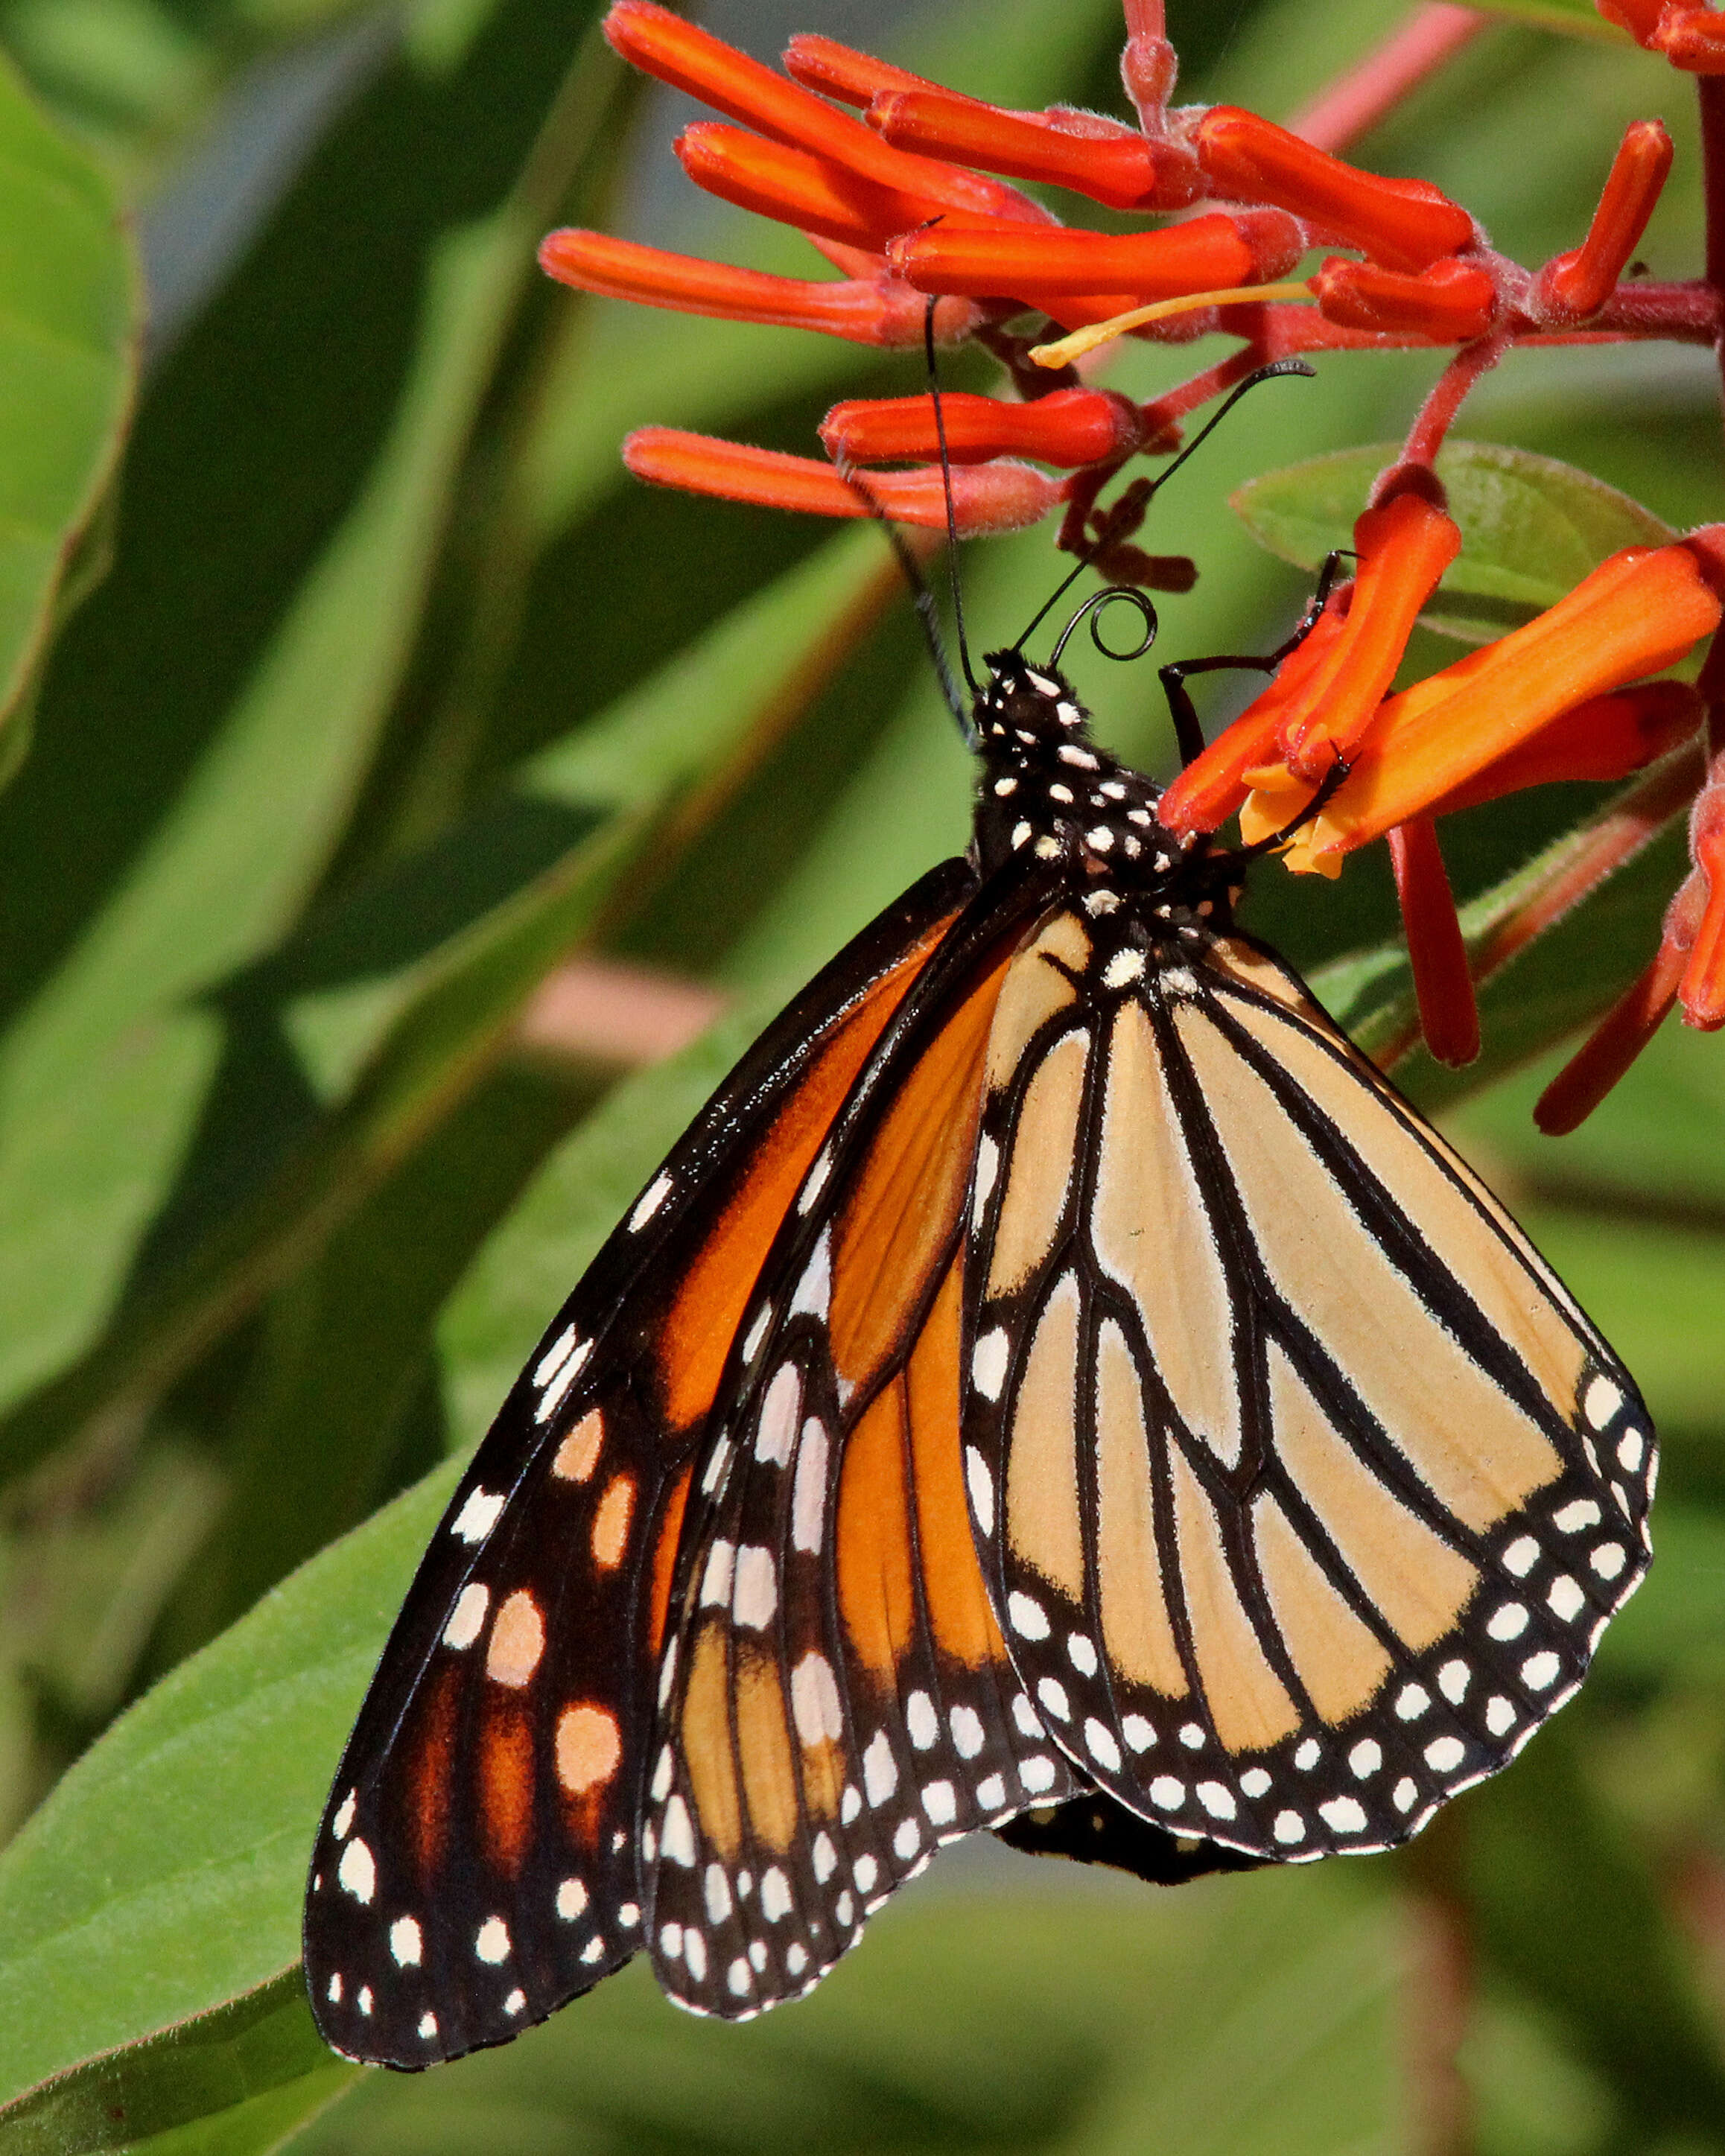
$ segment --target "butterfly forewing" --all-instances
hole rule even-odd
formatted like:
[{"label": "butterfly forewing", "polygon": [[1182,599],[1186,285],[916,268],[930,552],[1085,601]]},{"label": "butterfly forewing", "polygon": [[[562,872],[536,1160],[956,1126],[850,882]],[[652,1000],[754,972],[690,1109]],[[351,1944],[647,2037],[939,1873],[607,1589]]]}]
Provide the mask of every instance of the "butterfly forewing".
[{"label": "butterfly forewing", "polygon": [[1448,1795],[1501,1766],[1579,1682],[1600,1629],[1644,1572],[1652,1453],[1646,1414],[1625,1370],[1476,1179],[1341,1036],[1291,973],[1240,937],[1173,950],[1127,915],[1091,920],[1067,910],[1045,921],[1002,994],[983,1125],[965,1441],[982,1463],[972,1491],[1010,1650],[1048,1726],[1087,1775],[1142,1815],[1260,1856],[1298,1858],[1401,1841]]},{"label": "butterfly forewing", "polygon": [[686,1553],[676,1654],[649,1814],[653,1943],[661,1982],[684,2005],[738,2019],[808,1989],[859,1936],[867,1916],[942,1843],[1078,1786],[1026,1700],[1004,1652],[968,1527],[958,1447],[963,1245],[988,1029],[1017,937],[1010,907],[978,901],[985,947],[967,950],[962,934],[905,1006],[831,1142],[834,1204],[806,1204],[761,1280],[743,1337],[735,1414],[717,1434],[701,1479],[715,1482],[715,1506]]},{"label": "butterfly forewing", "polygon": [[926,879],[819,977],[743,1060],[651,1182],[544,1337],[459,1486],[402,1612],[339,1771],[315,1851],[305,1938],[308,1983],[324,2035],[348,2056],[412,2067],[504,2040],[610,1972],[640,1945],[645,1927],[638,1837],[655,1712],[655,1681],[696,1455],[738,1326],[784,1216],[893,1011],[937,949],[974,879],[953,862]]}]

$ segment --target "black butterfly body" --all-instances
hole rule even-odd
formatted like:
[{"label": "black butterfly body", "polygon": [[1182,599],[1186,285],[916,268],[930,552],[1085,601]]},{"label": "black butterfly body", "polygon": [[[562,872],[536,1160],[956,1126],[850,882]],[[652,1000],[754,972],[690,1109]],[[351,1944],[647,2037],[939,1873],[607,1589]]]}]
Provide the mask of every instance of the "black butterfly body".
[{"label": "black butterfly body", "polygon": [[337,1776],[314,1858],[305,1953],[319,2026],[347,2055],[411,2068],[509,2038],[644,1948],[680,2004],[737,2020],[809,1989],[941,1842],[988,1828],[1024,1847],[1111,1861],[1150,1879],[1398,1844],[1455,1791],[1501,1767],[1581,1680],[1600,1630],[1644,1573],[1654,1457],[1647,1415],[1628,1375],[1493,1198],[1331,1024],[1295,976],[1230,921],[1239,857],[1177,840],[1156,820],[1157,786],[1096,749],[1070,685],[1012,652],[994,654],[974,713],[982,767],[972,855],[936,869],[834,961],[750,1052],[666,1161],[551,1327],[464,1477],[407,1600]]}]

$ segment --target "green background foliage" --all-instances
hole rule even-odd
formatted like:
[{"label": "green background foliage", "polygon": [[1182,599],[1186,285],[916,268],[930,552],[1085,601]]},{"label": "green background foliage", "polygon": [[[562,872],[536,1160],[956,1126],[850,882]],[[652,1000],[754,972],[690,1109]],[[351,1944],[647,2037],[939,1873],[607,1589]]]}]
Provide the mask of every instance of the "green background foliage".
[{"label": "green background foliage", "polygon": [[[916,388],[915,357],[583,301],[539,280],[531,250],[550,224],[637,220],[674,124],[598,44],[589,0],[425,0],[388,19],[326,0],[3,0],[0,101],[0,2150],[204,2152],[1014,2151],[1584,2156],[1725,2150],[1725,1062],[1719,1045],[1670,1028],[1591,1123],[1561,1145],[1535,1137],[1527,1111],[1559,1047],[1645,961],[1683,854],[1673,831],[1492,983],[1482,1062],[1460,1079],[1410,1057],[1399,1074],[1493,1175],[1635,1369],[1665,1430],[1657,1564],[1581,1697],[1501,1780],[1467,1794],[1408,1853],[1159,1891],[967,1845],[906,1893],[811,2003],[734,2031],[675,2015],[639,1967],[507,2048],[416,2081],[359,2073],[318,2044],[296,1975],[298,1896],[322,1793],[384,1632],[454,1472],[550,1312],[731,1058],[834,946],[966,834],[968,776],[875,534],[644,490],[621,474],[620,435],[656,419],[804,451],[834,397]],[[1625,347],[1516,355],[1476,395],[1451,456],[1467,546],[1414,657],[1423,671],[1554,596],[1615,545],[1719,514],[1717,387],[1704,354]],[[1570,0],[1505,1],[1499,23],[1358,146],[1362,162],[1447,186],[1523,261],[1575,242],[1622,125],[1660,112],[1678,141],[1677,175],[1641,250],[1656,275],[1691,275],[1701,245],[1690,89]],[[1202,577],[1162,610],[1169,654],[1273,644],[1434,371],[1430,357],[1364,354],[1250,399],[1157,511]],[[1004,103],[1117,102],[1115,0],[949,1],[891,25],[891,56]],[[1170,0],[1189,93],[1287,115],[1385,30],[1379,0]],[[141,388],[129,208],[149,234],[211,177],[223,136],[303,81],[322,100],[221,273],[156,321]],[[692,1048],[651,1069],[522,1047],[518,1014],[547,968],[579,945],[704,983],[725,1014]],[[1370,1043],[1404,1022],[1409,993],[1382,862],[1362,859],[1335,887],[1264,874],[1252,911]],[[1532,862],[1605,808],[1610,789],[1566,787],[1456,819],[1445,838],[1469,925],[1487,926]],[[1030,616],[1055,573],[1045,531],[967,550],[968,604],[987,638]],[[1110,744],[1162,772],[1173,750],[1152,674],[1078,660]],[[649,212],[668,244],[806,274],[802,244],[693,200]],[[1213,355],[1137,346],[1112,378],[1147,396]]]}]

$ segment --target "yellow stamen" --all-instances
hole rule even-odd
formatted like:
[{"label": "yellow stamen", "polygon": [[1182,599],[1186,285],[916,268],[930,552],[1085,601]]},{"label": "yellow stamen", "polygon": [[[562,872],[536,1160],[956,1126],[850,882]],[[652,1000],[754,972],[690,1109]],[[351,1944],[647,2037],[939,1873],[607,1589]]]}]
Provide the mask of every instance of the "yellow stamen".
[{"label": "yellow stamen", "polygon": [[1155,302],[1080,329],[1059,340],[1032,348],[1029,357],[1038,365],[1049,370],[1062,367],[1121,335],[1141,326],[1187,311],[1222,305],[1316,298],[1310,280],[1276,284],[1221,289]]}]

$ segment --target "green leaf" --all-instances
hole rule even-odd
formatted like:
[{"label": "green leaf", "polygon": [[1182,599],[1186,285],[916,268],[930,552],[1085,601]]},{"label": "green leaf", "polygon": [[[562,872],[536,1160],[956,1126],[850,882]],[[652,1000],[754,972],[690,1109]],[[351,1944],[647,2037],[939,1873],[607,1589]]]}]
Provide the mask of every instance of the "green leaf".
[{"label": "green leaf", "polygon": [[0,57],[0,779],[13,773],[23,754],[28,704],[54,631],[89,582],[72,576],[80,542],[110,479],[129,413],[135,375],[140,295],[133,253],[110,187],[92,162],[53,131]]},{"label": "green leaf", "polygon": [[361,2070],[331,2056],[311,2020],[298,1966],[237,2000],[54,2078],[0,2109],[0,2144],[9,2156],[92,2156],[110,2150],[151,2156],[264,2156],[347,2089]]},{"label": "green leaf", "polygon": [[389,1624],[455,1477],[447,1466],[295,1575],[205,1652],[182,1665],[121,1719],[70,1771],[0,1858],[0,2097],[11,2097],[94,2055],[130,2044],[254,1991],[298,1960],[300,1904],[312,1836],[336,1762]]},{"label": "green leaf", "polygon": [[[1573,466],[1507,446],[1453,439],[1439,453],[1435,465],[1462,538],[1462,551],[1421,617],[1429,627],[1476,643],[1498,637],[1554,603],[1610,554],[1625,547],[1665,544],[1676,534],[1631,498]],[[1231,497],[1232,506],[1259,542],[1283,558],[1315,572],[1332,550],[1352,547],[1353,522],[1366,505],[1373,479],[1399,454],[1395,444],[1378,444],[1309,460],[1250,481]]]}]

